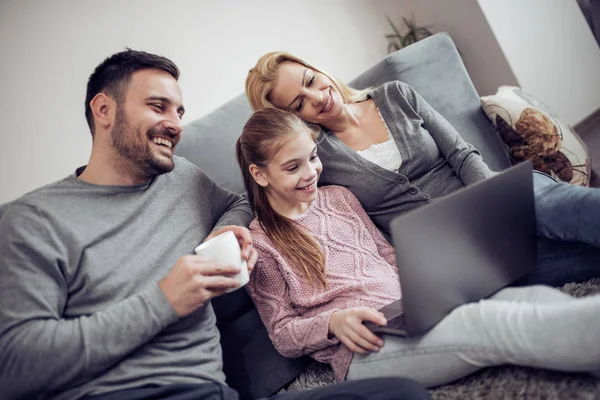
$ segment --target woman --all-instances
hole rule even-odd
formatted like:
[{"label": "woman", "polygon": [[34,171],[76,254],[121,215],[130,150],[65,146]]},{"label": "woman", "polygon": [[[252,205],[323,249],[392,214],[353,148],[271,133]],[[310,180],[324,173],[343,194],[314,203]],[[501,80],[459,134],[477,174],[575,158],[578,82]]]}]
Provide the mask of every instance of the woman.
[{"label": "woman", "polygon": [[445,384],[482,368],[506,363],[568,371],[588,371],[596,375],[600,369],[600,347],[596,344],[600,333],[600,296],[576,299],[550,287],[536,286],[503,289],[488,299],[458,307],[423,336],[411,338],[384,335],[379,339],[361,323],[366,320],[384,326],[387,320],[376,310],[402,297],[393,249],[373,223],[352,193],[344,187],[333,185],[318,188],[317,183],[323,170],[315,142],[316,134],[291,112],[269,108],[257,112],[249,119],[237,143],[237,155],[249,199],[257,217],[250,225],[254,246],[259,254],[257,265],[251,276],[248,288],[275,347],[285,356],[296,357],[307,354],[319,361],[330,364],[338,381],[388,376],[409,377],[428,387]]},{"label": "woman", "polygon": [[[321,159],[325,167],[321,180],[321,185],[342,184],[354,193],[377,226],[389,237],[389,223],[393,217],[487,177],[493,174],[474,147],[463,140],[453,127],[409,86],[401,82],[390,82],[374,89],[356,90],[302,60],[287,53],[273,52],[263,56],[249,73],[246,82],[246,94],[254,111],[270,107],[290,110],[309,123],[318,124],[324,129],[318,142]],[[559,284],[598,276],[600,272],[600,214],[597,210],[600,203],[600,190],[573,186],[557,182],[542,173],[534,173],[538,234],[543,237],[584,243],[563,243],[556,254],[553,249],[541,248],[538,265],[538,273],[530,277],[528,283]]]}]

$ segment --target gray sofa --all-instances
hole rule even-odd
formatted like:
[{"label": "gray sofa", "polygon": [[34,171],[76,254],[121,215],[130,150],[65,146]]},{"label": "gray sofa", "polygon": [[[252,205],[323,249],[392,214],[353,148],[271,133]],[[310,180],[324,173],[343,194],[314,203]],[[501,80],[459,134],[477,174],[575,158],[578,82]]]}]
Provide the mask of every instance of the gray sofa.
[{"label": "gray sofa", "polygon": [[[392,80],[401,80],[410,84],[436,109],[454,125],[467,141],[476,146],[492,169],[499,170],[509,166],[509,160],[492,126],[481,110],[478,96],[450,37],[446,34],[438,34],[390,55],[349,83],[358,88],[373,86]],[[228,384],[238,390],[243,398],[258,398],[273,393],[296,378],[309,364],[309,358],[287,359],[280,355],[274,348],[251,300],[244,290],[238,290],[213,301],[222,343],[225,372]],[[242,94],[211,113],[186,125],[176,152],[199,166],[221,186],[238,193],[243,193],[242,179],[235,157],[235,142],[251,112],[246,96]],[[0,205],[0,219],[3,210],[7,205]]]},{"label": "gray sofa", "polygon": [[[492,125],[481,110],[479,98],[452,40],[442,32],[390,55],[350,82],[351,86],[361,88],[378,85],[391,80],[400,80],[408,83],[457,128],[465,140],[476,146],[492,169],[499,170],[509,167],[509,160]],[[256,398],[275,391],[296,377],[307,365],[307,358],[292,360],[281,357],[271,345],[257,312],[245,291],[240,290],[213,301],[222,337],[225,373],[229,384],[240,391],[244,396]],[[252,113],[245,95],[241,94],[211,113],[186,125],[183,136],[176,152],[199,166],[220,185],[239,194],[244,190],[240,172],[235,159],[235,143],[245,122]]]},{"label": "gray sofa", "polygon": [[[388,56],[349,84],[360,88],[375,85],[392,80],[402,80],[413,86],[426,100],[455,126],[465,139],[476,146],[492,169],[501,170],[509,165],[509,160],[491,124],[480,109],[479,99],[454,45],[448,34],[438,34]],[[271,394],[293,381],[292,388],[304,388],[332,382],[329,368],[310,362],[308,358],[288,359],[283,357],[274,349],[258,314],[246,292],[239,290],[213,300],[221,337],[227,382],[241,393],[242,398],[257,398]],[[185,157],[199,166],[222,186],[238,193],[243,193],[242,179],[235,160],[234,144],[245,122],[251,113],[246,97],[242,94],[208,115],[186,125],[182,139],[177,148],[177,154]],[[492,398],[521,398],[532,392],[523,387],[523,373],[516,372],[522,384],[511,393],[502,372],[483,372],[467,390],[468,383],[461,382],[437,389],[434,393],[439,398],[489,398],[490,390],[504,394]],[[596,398],[593,393],[600,395],[600,385],[586,378],[572,379],[558,390],[546,383],[553,380],[543,376],[540,381],[549,388],[543,393],[554,392],[553,396],[534,396],[530,398],[579,398],[574,394],[583,392],[590,396],[581,398]],[[600,279],[577,286],[569,286],[566,291],[581,295],[597,290]],[[6,206],[0,204],[0,219]]]},{"label": "gray sofa", "polygon": [[[388,56],[353,80],[349,84],[354,87],[361,88],[378,85],[388,81],[400,80],[409,84],[420,94],[438,111],[453,124],[465,139],[481,151],[484,159],[493,170],[500,170],[509,166],[509,159],[492,125],[481,110],[479,98],[452,40],[446,33],[439,33]],[[243,193],[243,182],[235,158],[235,143],[245,122],[252,113],[245,95],[241,94],[211,113],[186,125],[176,153],[197,164],[221,186],[238,193]]]},{"label": "gray sofa", "polygon": [[[358,88],[378,85],[386,81],[401,80],[411,85],[437,110],[455,126],[463,138],[480,150],[484,159],[493,170],[502,170],[510,165],[509,159],[493,126],[481,110],[479,98],[452,40],[447,34],[442,32],[388,56],[349,83]],[[289,390],[303,389],[332,383],[331,368],[311,361],[307,358],[287,359],[278,354],[271,343],[258,314],[246,292],[238,290],[213,301],[221,336],[224,359],[224,370],[229,384],[240,392],[243,398],[258,398],[275,392],[290,383]],[[569,376],[516,367],[506,367],[486,370],[457,382],[432,390],[433,397],[441,399],[492,398],[586,398],[600,398],[600,382],[584,375]],[[243,193],[242,178],[235,159],[235,143],[251,111],[245,95],[241,94],[211,113],[185,126],[184,133],[176,152],[199,166],[222,186],[237,193]],[[584,283],[567,285],[562,289],[577,296],[600,291],[600,278]],[[559,249],[565,244],[548,240],[538,242],[538,248],[548,246]]]}]

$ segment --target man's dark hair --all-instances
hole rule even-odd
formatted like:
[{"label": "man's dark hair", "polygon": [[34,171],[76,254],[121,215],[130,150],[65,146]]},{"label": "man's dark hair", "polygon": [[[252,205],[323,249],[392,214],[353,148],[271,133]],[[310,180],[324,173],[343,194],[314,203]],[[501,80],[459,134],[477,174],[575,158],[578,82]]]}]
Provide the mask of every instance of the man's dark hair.
[{"label": "man's dark hair", "polygon": [[100,64],[96,68],[88,79],[85,103],[85,114],[88,125],[93,136],[95,131],[94,120],[90,105],[91,100],[100,92],[104,92],[112,97],[119,105],[123,102],[125,93],[132,76],[135,71],[146,69],[155,69],[162,70],[170,74],[177,81],[180,73],[177,66],[170,60],[164,57],[142,51],[138,51],[127,48],[126,50],[115,54],[107,58]]}]

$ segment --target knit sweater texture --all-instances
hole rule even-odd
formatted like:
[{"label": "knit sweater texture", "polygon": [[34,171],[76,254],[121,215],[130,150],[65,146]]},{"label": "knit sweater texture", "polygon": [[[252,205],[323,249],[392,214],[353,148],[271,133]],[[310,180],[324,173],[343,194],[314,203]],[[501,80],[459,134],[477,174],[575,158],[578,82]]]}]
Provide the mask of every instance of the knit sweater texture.
[{"label": "knit sweater texture", "polygon": [[321,362],[331,364],[337,381],[344,380],[352,358],[352,352],[329,333],[329,324],[332,313],[346,308],[364,306],[378,309],[402,297],[393,248],[373,223],[356,198],[348,189],[338,186],[319,187],[318,196],[295,222],[303,229],[311,234],[324,252],[326,277],[328,285],[326,289],[317,283],[311,284],[300,269],[290,264],[274,246],[256,219],[250,225],[254,244],[260,256],[248,284],[249,292],[255,303],[274,345],[281,354],[288,357],[298,357],[307,354]]}]

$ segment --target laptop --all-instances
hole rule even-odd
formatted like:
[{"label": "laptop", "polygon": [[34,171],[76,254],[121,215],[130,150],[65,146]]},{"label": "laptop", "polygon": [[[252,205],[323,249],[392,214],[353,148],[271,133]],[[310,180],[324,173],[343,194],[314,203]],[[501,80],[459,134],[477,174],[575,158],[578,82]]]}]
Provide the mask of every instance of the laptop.
[{"label": "laptop", "polygon": [[424,334],[458,306],[488,297],[534,270],[537,261],[536,228],[533,189],[532,164],[527,161],[512,167],[488,179],[469,186],[415,210],[394,218],[390,225],[402,292],[402,299],[385,306],[380,310],[389,322],[385,327],[366,321],[365,325],[375,333],[384,333],[402,336],[418,336]]}]

